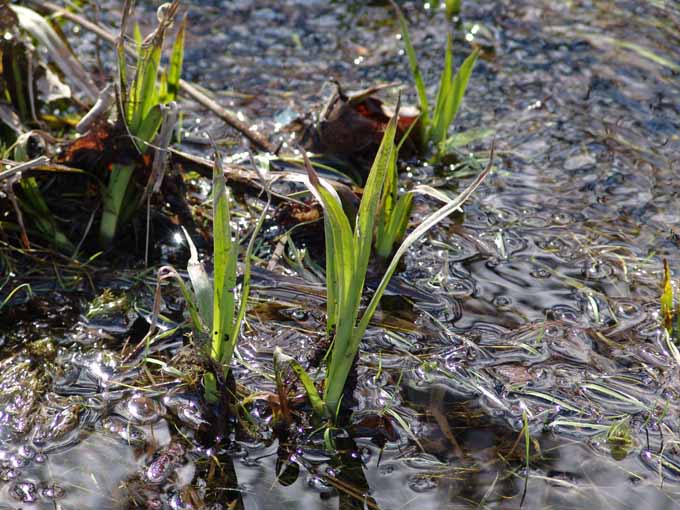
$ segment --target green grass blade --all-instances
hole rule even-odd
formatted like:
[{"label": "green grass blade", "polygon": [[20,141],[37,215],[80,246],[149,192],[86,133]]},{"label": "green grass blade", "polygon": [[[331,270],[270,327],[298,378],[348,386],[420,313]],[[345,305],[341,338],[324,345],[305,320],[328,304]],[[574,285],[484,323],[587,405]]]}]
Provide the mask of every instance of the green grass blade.
[{"label": "green grass blade", "polygon": [[139,23],[135,21],[133,28],[133,40],[135,44],[135,50],[137,55],[141,54],[143,39],[143,37]]},{"label": "green grass blade", "polygon": [[[23,175],[20,181],[20,185],[24,199],[20,200],[21,207],[31,218],[35,225],[42,235],[50,241],[54,246],[63,251],[70,253],[74,251],[74,246],[62,231],[58,228],[56,220],[49,208],[41,192],[37,181],[35,177]],[[14,146],[13,155],[16,162],[25,162],[29,161],[28,147],[31,139],[32,134],[29,132],[19,136]]]},{"label": "green grass blade", "polygon": [[381,256],[382,250],[380,248],[389,244],[388,235],[389,225],[392,219],[393,212],[398,198],[398,178],[396,162],[398,149],[395,149],[392,153],[388,173],[386,177],[382,192],[381,200],[378,212],[377,224],[375,230],[375,244],[376,252]]},{"label": "green grass blade", "polygon": [[119,102],[120,116],[124,121],[125,125],[129,125],[132,115],[132,110],[129,101],[124,100],[128,94],[126,61],[125,46],[121,43],[117,48],[117,62],[118,74],[119,96],[118,100]]},{"label": "green grass blade", "polygon": [[280,347],[276,346],[274,353],[275,365],[279,367],[283,366],[287,364],[292,368],[302,384],[309,399],[315,414],[320,417],[325,416],[326,414],[326,407],[317,390],[312,379],[300,364],[293,358],[284,354]]},{"label": "green grass blade", "polygon": [[325,214],[324,221],[332,240],[334,250],[327,259],[326,268],[327,274],[330,270],[337,285],[332,292],[332,297],[335,301],[335,310],[332,315],[336,321],[333,325],[334,331],[334,344],[333,355],[344,356],[348,345],[353,323],[356,318],[360,298],[352,288],[352,282],[356,269],[354,254],[356,248],[352,242],[353,237],[349,221],[341,207],[340,202],[326,189],[322,187],[318,191],[323,200]]},{"label": "green grass blade", "polygon": [[163,69],[159,74],[158,83],[158,92],[159,102],[165,104],[169,103],[168,94],[167,71]]},{"label": "green grass blade", "polygon": [[134,81],[131,91],[130,106],[133,112],[130,128],[132,133],[136,135],[144,119],[148,114],[151,109],[158,101],[158,94],[157,79],[161,56],[161,38],[156,44],[148,48],[142,48]]},{"label": "green grass blade", "polygon": [[629,405],[639,408],[641,410],[647,409],[646,405],[638,399],[631,395],[629,395],[615,389],[610,388],[601,384],[593,383],[587,383],[582,386],[582,388],[613,399],[623,403]]},{"label": "green grass blade", "polygon": [[144,153],[148,147],[148,145],[154,138],[161,124],[163,116],[162,109],[160,104],[155,104],[148,113],[141,123],[136,133],[135,134],[137,138],[136,143],[140,151]]},{"label": "green grass blade", "polygon": [[337,304],[346,302],[346,297],[350,289],[352,275],[354,270],[354,257],[353,234],[347,217],[344,212],[339,198],[336,193],[325,186],[307,160],[306,165],[308,176],[308,187],[315,197],[321,204],[324,210],[324,218],[326,233],[330,234],[332,251],[327,253],[326,270],[331,272],[332,278],[326,285],[333,285],[334,297]]},{"label": "green grass blade", "polygon": [[103,202],[102,218],[100,225],[100,243],[102,247],[109,247],[114,239],[121,214],[125,197],[128,192],[128,189],[134,168],[133,165],[127,165],[113,164]]},{"label": "green grass blade", "polygon": [[[162,266],[158,272],[158,285],[160,285],[162,279],[166,279],[172,277],[176,281],[187,306],[192,324],[196,331],[207,331],[205,320],[201,316],[201,312],[198,307],[198,298],[188,289],[179,273],[171,266]],[[195,254],[195,261],[198,262],[198,255],[192,241],[188,240],[190,251],[193,246],[191,253],[193,259]],[[212,306],[204,307],[212,314]],[[211,300],[213,295],[209,292],[207,297]],[[192,288],[197,288],[192,279]],[[185,236],[188,238],[188,233],[184,231]]]},{"label": "green grass blade", "polygon": [[393,214],[393,220],[390,226],[389,234],[395,241],[400,241],[404,236],[408,223],[413,201],[413,193],[407,192],[399,198]]},{"label": "green grass blade", "polygon": [[391,168],[395,172],[396,158],[395,140],[399,107],[398,103],[395,113],[388,124],[365,186],[357,217],[354,235],[354,244],[356,252],[356,267],[352,285],[360,295],[363,288],[366,271],[370,257],[378,208],[388,172]]},{"label": "green grass blade", "polygon": [[173,45],[167,77],[167,95],[165,99],[167,101],[174,101],[177,97],[183,64],[186,24],[186,17],[185,17],[180,27]]},{"label": "green grass blade", "polygon": [[429,107],[426,89],[423,77],[418,64],[418,60],[413,46],[410,37],[406,20],[401,10],[393,0],[392,4],[396,11],[399,21],[402,37],[407,55],[411,72],[416,88],[419,100],[419,104],[421,112],[422,126],[424,130],[428,130],[429,116]]},{"label": "green grass blade", "polygon": [[291,362],[291,366],[303,385],[311,404],[315,414],[318,416],[323,416],[326,411],[326,407],[317,390],[311,378],[300,364],[296,360],[292,359]]},{"label": "green grass blade", "polygon": [[446,104],[450,97],[452,92],[453,72],[453,57],[451,36],[447,34],[447,44],[445,52],[445,59],[444,68],[440,80],[433,117],[430,135],[429,139],[434,141],[438,145],[446,136],[446,132],[449,124],[445,124],[444,115]]},{"label": "green grass blade", "polygon": [[664,270],[663,291],[660,299],[661,311],[661,316],[665,329],[671,332],[673,324],[673,291],[670,268],[668,261],[664,258],[663,262]]},{"label": "green grass blade", "polygon": [[457,148],[462,147],[476,141],[480,141],[491,136],[495,135],[496,131],[495,129],[486,127],[482,127],[478,128],[474,128],[461,132],[454,133],[451,137],[449,137],[442,143],[440,152],[443,154],[449,154],[454,152]]},{"label": "green grass blade", "polygon": [[440,125],[437,125],[438,130],[433,134],[433,140],[439,149],[440,144],[446,140],[449,127],[454,121],[460,108],[466,90],[475,64],[479,54],[480,49],[475,49],[464,61],[453,79],[444,103],[440,119]]},{"label": "green grass blade", "polygon": [[31,286],[27,283],[23,283],[12,289],[7,295],[1,303],[0,301],[0,310],[2,310],[12,299],[17,293],[23,289],[25,289],[28,297],[32,299],[34,295]]},{"label": "green grass blade", "polygon": [[460,15],[462,0],[446,0],[446,13],[449,18]]},{"label": "green grass blade", "polygon": [[[335,262],[327,263],[326,268],[327,307],[327,316],[326,335],[330,338],[335,330],[338,318],[338,295],[340,283],[337,264]],[[333,254],[337,253],[334,241],[334,236],[332,235],[325,235],[325,246],[327,257],[332,256],[327,254]],[[330,220],[324,214],[324,226],[325,232],[331,232],[331,228]]]},{"label": "green grass blade", "polygon": [[72,253],[75,247],[65,235],[58,228],[54,217],[46,203],[43,197],[36,180],[34,177],[24,177],[20,182],[21,188],[26,200],[21,200],[22,209],[30,215],[35,225],[42,235],[48,239],[55,247],[65,252]]},{"label": "green grass blade", "polygon": [[409,136],[414,127],[420,119],[416,119],[407,129],[393,153],[383,191],[375,237],[375,243],[376,253],[381,257],[386,258],[391,254],[395,242],[403,237],[408,221],[412,204],[412,197],[410,192],[400,198],[398,194],[398,179],[397,160],[400,149]]},{"label": "green grass blade", "polygon": [[454,121],[462,103],[463,98],[467,89],[471,75],[480,52],[478,47],[466,58],[458,70],[454,78],[449,101],[446,102],[445,119],[448,128]]},{"label": "green grass blade", "polygon": [[[216,152],[213,170],[213,238],[214,242],[213,321],[211,333],[211,356],[217,361],[222,362],[226,369],[231,360],[224,357],[226,344],[236,342],[237,332],[231,331],[234,323],[235,302],[237,243],[233,238],[230,223],[229,200],[220,155]],[[234,352],[232,347],[229,351]]]},{"label": "green grass blade", "polygon": [[376,252],[380,257],[387,258],[391,254],[394,244],[403,238],[406,229],[408,225],[413,199],[413,193],[409,192],[400,197],[397,202],[381,235],[376,235]]},{"label": "green grass blade", "polygon": [[381,281],[363,315],[360,322],[355,331],[354,336],[361,338],[365,332],[372,317],[376,310],[381,298],[385,291],[390,280],[396,269],[401,258],[412,245],[420,239],[432,228],[461,207],[481,184],[492,169],[493,155],[493,150],[487,166],[467,188],[454,199],[427,217],[420,224],[417,228],[406,237],[393,257]]}]

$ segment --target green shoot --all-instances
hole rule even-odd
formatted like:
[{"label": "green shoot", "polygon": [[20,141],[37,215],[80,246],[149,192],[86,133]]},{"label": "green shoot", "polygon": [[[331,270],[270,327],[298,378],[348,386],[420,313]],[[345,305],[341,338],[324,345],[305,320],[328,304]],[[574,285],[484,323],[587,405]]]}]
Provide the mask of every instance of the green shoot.
[{"label": "green shoot", "polygon": [[672,284],[670,266],[665,258],[663,262],[664,268],[663,289],[660,300],[660,309],[662,324],[667,333],[669,338],[676,342],[680,336],[680,302],[674,308],[674,292]]},{"label": "green shoot", "polygon": [[[452,18],[459,15],[461,8],[462,0],[445,0],[445,7],[446,13],[448,18]],[[434,9],[438,9],[440,5],[440,0],[434,0],[429,3]]]},{"label": "green shoot", "polygon": [[406,20],[396,3],[392,3],[397,12],[402,36],[408,59],[409,65],[415,84],[419,100],[421,133],[419,138],[423,144],[427,144],[429,139],[428,136],[430,121],[429,105],[425,83],[419,67],[416,53],[411,41]]},{"label": "green shoot", "polygon": [[[308,187],[323,207],[326,245],[327,315],[327,334],[334,336],[327,363],[326,377],[323,395],[324,415],[319,417],[335,419],[352,365],[357,355],[362,338],[396,269],[400,259],[410,247],[433,227],[462,205],[483,180],[490,170],[490,164],[460,196],[426,218],[403,242],[392,258],[380,283],[363,314],[359,317],[360,307],[381,198],[384,194],[387,177],[396,154],[395,137],[398,114],[394,114],[388,125],[367,181],[353,231],[336,192],[328,184],[323,182],[307,161]],[[315,401],[319,396],[307,389],[311,401]]]},{"label": "green shoot", "polygon": [[462,0],[447,0],[445,5],[447,17],[452,18],[460,15]]},{"label": "green shoot", "polygon": [[[160,70],[161,56],[165,33],[170,27],[180,3],[175,0],[168,9],[159,14],[159,27],[143,41],[139,41],[140,35],[137,28],[135,34],[138,49],[137,66],[132,83],[128,85],[125,70],[125,54],[121,44],[118,52],[120,107],[120,114],[135,145],[140,154],[144,154],[154,139],[160,127],[162,119],[161,105],[173,100],[176,95],[182,63],[182,55],[184,44],[184,24],[180,29],[174,45],[167,79],[163,79]],[[102,216],[100,227],[100,244],[105,247],[111,245],[120,224],[130,217],[137,202],[137,194],[131,185],[135,164],[113,164],[105,193]]]},{"label": "green shoot", "polygon": [[[403,14],[394,1],[392,3],[397,13],[403,39],[411,70],[418,94],[423,134],[422,139],[425,144],[432,142],[435,146],[437,157],[442,155],[448,136],[448,130],[455,120],[469,82],[471,74],[479,54],[479,49],[475,49],[464,61],[455,74],[453,68],[453,57],[451,36],[448,36],[445,57],[444,69],[441,78],[433,112],[430,112],[424,81],[418,63],[417,57],[409,35],[407,22]],[[447,11],[450,3],[455,4],[455,2],[447,2]],[[451,8],[455,8],[454,4]]]},{"label": "green shoot", "polygon": [[417,121],[412,123],[408,130],[402,137],[400,144],[392,154],[388,169],[388,173],[383,190],[376,229],[375,252],[381,258],[386,259],[392,254],[394,245],[402,239],[407,228],[413,201],[413,193],[409,191],[399,197],[398,190],[398,181],[397,158],[399,150],[409,135],[411,130],[417,123]]},{"label": "green shoot", "polygon": [[671,334],[673,325],[673,303],[674,295],[671,279],[671,274],[668,261],[664,259],[663,264],[664,268],[663,291],[660,299],[661,311],[661,316],[663,325],[667,331]]},{"label": "green shoot", "polygon": [[238,240],[233,237],[230,223],[229,198],[219,158],[216,154],[213,179],[213,202],[214,274],[213,283],[211,345],[210,355],[216,361],[220,363],[230,362],[235,346],[237,334],[240,328],[240,314],[235,316],[236,306],[236,298],[235,294],[237,271]]},{"label": "green shoot", "polygon": [[[74,250],[74,246],[67,237],[58,227],[54,216],[46,203],[35,177],[29,176],[22,176],[19,182],[21,193],[19,201],[21,209],[31,220],[36,230],[56,248],[71,254]],[[15,161],[24,162],[29,160],[28,146],[33,136],[38,136],[31,132],[20,135],[13,147],[13,156]]]},{"label": "green shoot", "polygon": [[[264,221],[266,209],[259,218],[246,251],[239,307],[236,295],[238,268],[237,263],[239,242],[232,231],[230,224],[229,195],[219,154],[216,153],[213,174],[213,257],[214,273],[211,281],[204,267],[199,261],[198,253],[190,238],[186,236],[190,248],[191,254],[187,269],[193,290],[193,296],[190,302],[195,303],[200,321],[192,315],[195,328],[205,334],[209,334],[209,356],[217,365],[222,367],[224,375],[228,373],[245,315],[250,287],[251,257],[255,239]],[[207,398],[214,400],[216,384],[212,374],[206,374],[205,384]]]},{"label": "green shoot", "polygon": [[181,77],[181,71],[183,66],[184,50],[186,26],[186,18],[184,18],[176,37],[171,54],[169,68],[167,74],[167,91],[162,100],[163,104],[176,100],[179,90],[179,85]]},{"label": "green shoot", "polygon": [[445,68],[442,75],[433,116],[429,138],[439,149],[442,143],[446,140],[449,128],[455,120],[468,84],[474,65],[479,54],[478,48],[465,59],[458,71],[453,76],[453,61],[451,36],[447,40],[447,45],[445,55]]}]

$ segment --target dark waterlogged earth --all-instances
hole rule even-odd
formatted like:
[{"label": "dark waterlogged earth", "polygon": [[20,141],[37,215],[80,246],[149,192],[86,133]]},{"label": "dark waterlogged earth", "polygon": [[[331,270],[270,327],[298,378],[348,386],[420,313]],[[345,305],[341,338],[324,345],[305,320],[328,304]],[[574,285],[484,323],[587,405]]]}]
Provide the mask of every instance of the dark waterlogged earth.
[{"label": "dark waterlogged earth", "polygon": [[[454,131],[475,134],[467,144],[459,136],[461,156],[485,160],[495,139],[495,170],[465,207],[464,217],[445,223],[406,256],[404,269],[395,277],[400,296],[388,297],[366,336],[359,361],[354,429],[385,427],[386,444],[363,437],[333,458],[318,445],[284,448],[265,434],[256,440],[237,437],[228,451],[198,446],[205,411],[202,399],[181,384],[194,362],[182,331],[155,344],[146,363],[125,343],[148,319],[155,289],[155,270],[114,270],[94,264],[82,272],[65,268],[57,273],[69,291],[53,291],[55,276],[14,272],[9,258],[0,268],[34,290],[32,299],[20,291],[0,311],[0,508],[79,509],[160,508],[329,509],[517,509],[601,509],[680,509],[680,356],[658,325],[663,259],[680,272],[680,4],[671,0],[463,1],[462,22],[456,27],[428,3],[401,1],[432,98],[440,72],[448,28],[455,30],[454,51],[458,65],[475,44],[483,48]],[[290,122],[319,111],[338,79],[348,90],[401,81],[408,102],[416,100],[393,9],[384,3],[315,0],[195,2],[183,2],[189,10],[184,77],[213,92],[224,105],[279,141],[290,142]],[[317,274],[282,262],[274,274],[256,276],[253,301],[235,367],[236,380],[251,394],[271,393],[272,352],[276,346],[305,362],[323,336],[323,285]],[[186,101],[183,128],[185,150],[209,156],[205,133],[220,141],[229,157],[244,152],[242,141],[217,118]],[[437,167],[412,164],[402,174],[404,187],[424,183],[445,189],[468,183],[479,167],[459,163]],[[63,27],[85,67],[99,72],[96,38],[71,23]],[[83,14],[113,28],[120,18],[118,1],[83,8]],[[144,34],[152,27],[157,3],[140,2],[137,13]],[[186,248],[169,232],[166,256],[186,261]],[[167,297],[167,328],[182,317],[181,300]],[[416,216],[436,206],[430,199],[417,198]],[[206,184],[194,186],[194,202],[207,201]],[[266,406],[252,406],[256,425]],[[395,101],[395,90],[384,92],[385,101]],[[101,42],[106,69],[110,50]]]}]

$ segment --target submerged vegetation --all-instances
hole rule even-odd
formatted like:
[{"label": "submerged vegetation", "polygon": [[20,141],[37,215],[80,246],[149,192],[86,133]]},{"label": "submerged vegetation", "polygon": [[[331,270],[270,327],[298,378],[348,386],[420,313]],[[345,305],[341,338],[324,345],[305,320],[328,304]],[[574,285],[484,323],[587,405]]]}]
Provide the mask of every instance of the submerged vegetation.
[{"label": "submerged vegetation", "polygon": [[[179,0],[160,6],[150,26],[131,0],[122,1],[122,18],[101,18],[120,28],[117,35],[87,18],[87,8],[32,2],[26,7],[0,0],[0,383],[0,484],[12,502],[80,508],[240,508],[289,504],[288,497],[338,498],[340,509],[409,507],[526,508],[619,504],[597,492],[605,484],[674,502],[680,481],[677,413],[680,313],[671,272],[678,243],[666,202],[675,196],[673,111],[662,87],[673,78],[669,60],[637,47],[621,81],[604,63],[604,78],[591,63],[615,36],[562,34],[556,26],[542,33],[529,12],[520,24],[494,22],[510,14],[471,5],[472,19],[461,19],[461,1],[341,4],[331,13],[368,11],[379,32],[391,30],[391,42],[373,56],[360,37],[315,51],[318,38],[263,26],[300,6],[239,3],[192,14]],[[293,95],[277,82],[291,54],[327,61],[327,53],[352,55],[329,100],[320,110],[318,90]],[[273,97],[263,98],[237,87],[209,91],[224,76],[238,76],[241,50],[264,66],[257,70]],[[233,66],[199,85],[186,80],[200,76],[214,47],[233,37]],[[411,91],[385,82],[349,94],[339,82],[385,75],[408,82],[410,72],[418,109],[400,105]],[[218,12],[237,27],[223,37],[190,22]],[[671,193],[630,212],[640,188],[658,181]],[[72,52],[65,34],[97,34]],[[104,65],[80,64],[92,41]],[[536,33],[552,35],[536,54],[528,51]],[[661,125],[649,147],[638,127]],[[631,114],[631,123],[609,121],[611,112]],[[247,120],[264,105],[275,105],[257,121]],[[422,16],[447,30],[424,30]],[[402,43],[406,53],[401,70],[394,67]],[[429,58],[445,45],[443,63]],[[665,259],[659,300],[659,258]],[[284,76],[302,90],[300,75]],[[658,19],[653,27],[675,37]],[[478,142],[494,132],[491,148]],[[612,56],[632,45],[618,42]],[[222,133],[217,117],[234,129]],[[363,21],[347,30],[366,32]],[[498,95],[496,87],[522,91]],[[326,12],[312,1],[309,12]]]}]

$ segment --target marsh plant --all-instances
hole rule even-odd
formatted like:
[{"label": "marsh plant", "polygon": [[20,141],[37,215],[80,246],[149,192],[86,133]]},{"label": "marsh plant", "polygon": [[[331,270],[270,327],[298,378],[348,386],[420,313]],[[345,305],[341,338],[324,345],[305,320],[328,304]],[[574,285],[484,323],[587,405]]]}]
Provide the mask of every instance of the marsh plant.
[{"label": "marsh plant", "polygon": [[[209,357],[222,369],[225,377],[229,370],[245,315],[250,284],[250,261],[254,240],[262,224],[264,214],[259,220],[248,247],[245,258],[242,288],[239,302],[236,292],[237,286],[239,241],[231,227],[229,196],[226,186],[220,156],[216,152],[213,179],[213,277],[210,281],[204,266],[199,262],[196,249],[188,236],[186,236],[191,250],[191,256],[187,269],[194,292],[201,324],[195,324],[198,330],[208,334]],[[204,380],[207,400],[216,400],[216,383],[209,372]]]},{"label": "marsh plant", "polygon": [[384,274],[366,307],[362,309],[361,305],[372,246],[375,241],[381,202],[390,186],[397,187],[390,172],[394,165],[397,149],[395,142],[399,106],[388,124],[379,149],[370,171],[353,228],[350,220],[343,209],[340,198],[331,185],[320,178],[308,162],[307,167],[309,190],[322,205],[324,213],[327,301],[327,318],[326,333],[331,341],[331,346],[326,356],[326,366],[323,394],[319,394],[310,376],[303,371],[299,364],[293,365],[306,390],[316,414],[320,418],[336,420],[347,381],[365,332],[396,269],[401,258],[407,250],[433,227],[459,208],[481,183],[490,170],[490,166],[476,178],[474,182],[457,197],[427,217],[406,237],[390,260]]},{"label": "marsh plant", "polygon": [[[96,170],[103,174],[102,209],[98,240],[103,248],[109,248],[122,224],[131,218],[145,197],[158,188],[165,167],[167,148],[174,127],[176,112],[172,106],[178,92],[183,59],[185,26],[183,22],[178,29],[167,68],[161,68],[161,58],[165,39],[177,17],[179,0],[160,6],[158,13],[158,27],[144,39],[136,29],[136,68],[129,82],[126,53],[132,51],[125,41],[127,22],[131,16],[134,1],[126,0],[118,45],[118,73],[114,95],[113,86],[106,87],[97,97],[97,89],[70,49],[47,20],[34,11],[25,7],[0,5],[1,15],[7,19],[9,28],[23,37],[6,37],[0,45],[0,54],[5,62],[11,62],[0,80],[0,90],[20,114],[21,123],[13,129],[22,131],[24,123],[47,125],[54,121],[54,116],[44,115],[44,105],[53,103],[57,110],[62,110],[64,100],[71,98],[70,90],[52,68],[58,69],[66,80],[79,90],[86,102],[97,102],[76,126],[76,131],[84,133],[97,122],[109,117],[116,96],[118,125],[93,130],[89,135],[104,147],[95,149],[103,154],[112,149],[114,161],[85,171]],[[63,252],[72,254],[76,251],[72,242],[57,226],[57,219],[48,207],[38,180],[31,174],[17,172],[17,216],[21,216],[21,229],[25,245],[27,240],[22,221],[25,217],[30,228]],[[0,145],[13,147],[3,152],[17,162],[27,162],[24,139],[41,138],[26,132],[16,140],[8,138],[4,130],[0,130]],[[59,93],[51,93],[38,102],[36,77],[46,75]],[[133,179],[136,168],[149,166],[153,159],[148,185],[141,191]],[[50,171],[74,172],[79,170],[51,166]],[[26,63],[37,61],[36,74]],[[33,165],[32,171],[44,170],[44,165]],[[40,51],[35,50],[33,43],[40,45]],[[156,148],[151,157],[150,147]]]},{"label": "marsh plant", "polygon": [[[132,81],[128,83],[126,60],[126,52],[122,35],[118,47],[118,89],[120,118],[140,157],[145,155],[156,139],[163,121],[168,122],[171,117],[167,115],[168,110],[164,106],[175,100],[178,91],[183,61],[185,24],[181,25],[173,45],[169,66],[167,72],[161,69],[161,61],[163,45],[166,34],[173,24],[180,2],[176,0],[171,4],[164,4],[158,11],[158,27],[144,39],[137,35],[136,39],[137,63]],[[131,184],[136,162],[113,163],[103,198],[103,209],[99,233],[101,246],[107,247],[111,244],[121,223],[127,220],[135,211],[140,198]],[[132,3],[128,2],[124,9],[124,20],[122,26],[123,33]]]},{"label": "marsh plant", "polygon": [[[53,247],[70,254],[74,252],[74,246],[59,225],[60,221],[49,208],[41,187],[47,179],[41,179],[38,172],[72,171],[48,166],[49,160],[44,154],[47,144],[45,140],[50,138],[43,129],[51,124],[52,116],[43,114],[46,109],[61,110],[76,91],[86,100],[93,98],[97,89],[56,29],[43,17],[29,8],[0,1],[0,15],[6,35],[0,42],[0,58],[3,71],[0,75],[1,116],[0,129],[0,190],[5,190],[15,211],[23,246],[30,247],[28,231],[39,236]],[[42,79],[52,84],[48,91],[39,86]],[[28,131],[27,126],[40,126],[41,131]]]},{"label": "marsh plant", "polygon": [[677,343],[680,336],[680,303],[674,306],[674,291],[672,281],[670,266],[667,260],[664,259],[663,264],[664,269],[663,286],[660,302],[661,322],[668,335]]},{"label": "marsh plant", "polygon": [[[187,269],[190,285],[190,289],[176,270],[168,265],[159,270],[159,282],[171,277],[176,280],[186,302],[194,332],[207,353],[218,373],[206,372],[204,379],[205,397],[211,402],[218,400],[217,377],[225,378],[229,372],[245,315],[250,288],[251,260],[255,240],[264,221],[269,202],[257,221],[245,253],[240,291],[238,283],[238,262],[240,243],[237,233],[232,229],[228,189],[226,185],[220,154],[216,152],[213,173],[213,223],[212,227],[213,241],[213,274],[211,279],[205,266],[199,259],[198,251],[188,234],[184,231],[190,253]],[[155,310],[159,311],[159,293]]]},{"label": "marsh plant", "polygon": [[[24,218],[29,219],[32,226],[40,235],[58,249],[70,253],[74,252],[74,246],[60,228],[43,195],[36,177],[28,174],[18,176],[18,194],[12,193],[17,203],[17,213],[21,218],[21,224]],[[31,158],[32,146],[39,144],[42,139],[35,132],[28,132],[19,136],[16,141],[6,152],[11,155],[14,162],[28,162]],[[28,246],[28,240],[24,239],[24,244]]]},{"label": "marsh plant", "polygon": [[420,123],[421,128],[420,138],[425,145],[433,144],[435,148],[436,160],[444,154],[449,129],[455,120],[463,100],[474,66],[479,55],[479,49],[475,49],[463,62],[454,74],[452,40],[450,35],[447,36],[447,43],[444,59],[444,68],[441,76],[434,106],[431,109],[427,94],[427,90],[414,48],[412,44],[406,19],[397,4],[392,2],[398,16],[403,40],[408,59],[409,65],[416,87],[421,114]]}]

